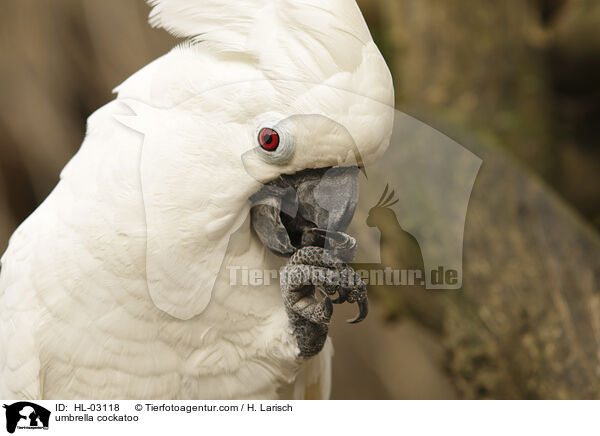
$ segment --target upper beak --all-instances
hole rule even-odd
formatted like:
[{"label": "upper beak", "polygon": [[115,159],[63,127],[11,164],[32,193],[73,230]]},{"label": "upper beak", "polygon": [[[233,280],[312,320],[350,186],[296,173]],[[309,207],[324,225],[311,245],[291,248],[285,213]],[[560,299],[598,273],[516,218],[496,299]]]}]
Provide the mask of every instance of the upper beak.
[{"label": "upper beak", "polygon": [[343,234],[350,223],[357,207],[359,188],[358,178],[360,169],[356,166],[305,170],[292,175],[283,175],[266,185],[250,199],[253,203],[251,214],[253,228],[264,245],[277,255],[290,256],[298,249],[307,246],[321,246],[339,251],[340,256],[345,262],[353,259],[355,246],[348,247],[350,238]]}]

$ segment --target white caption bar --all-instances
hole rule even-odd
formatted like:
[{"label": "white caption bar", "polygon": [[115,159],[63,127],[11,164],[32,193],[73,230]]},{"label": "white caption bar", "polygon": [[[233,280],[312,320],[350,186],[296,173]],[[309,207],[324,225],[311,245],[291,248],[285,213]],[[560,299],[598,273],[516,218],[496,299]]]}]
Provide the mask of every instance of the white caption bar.
[{"label": "white caption bar", "polygon": [[[583,435],[600,433],[597,417],[598,402],[574,401],[567,402],[551,401],[542,402],[534,401],[338,401],[323,402],[201,401],[158,401],[38,401],[32,402],[0,401],[5,406],[0,421],[0,434],[32,435],[119,435],[170,434],[175,435],[194,434],[293,435],[322,434],[371,435],[403,434],[412,435],[481,435],[532,434],[557,435],[572,434]],[[44,430],[41,434],[33,430]]]}]

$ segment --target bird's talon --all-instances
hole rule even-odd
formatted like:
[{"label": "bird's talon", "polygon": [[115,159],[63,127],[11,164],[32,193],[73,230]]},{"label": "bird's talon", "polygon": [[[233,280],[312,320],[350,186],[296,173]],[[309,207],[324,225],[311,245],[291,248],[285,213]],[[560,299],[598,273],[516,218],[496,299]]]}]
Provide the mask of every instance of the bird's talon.
[{"label": "bird's talon", "polygon": [[367,298],[364,298],[364,299],[357,302],[358,308],[359,306],[359,311],[358,315],[354,318],[346,321],[348,322],[346,323],[354,324],[359,323],[365,319],[368,314],[368,302]]}]

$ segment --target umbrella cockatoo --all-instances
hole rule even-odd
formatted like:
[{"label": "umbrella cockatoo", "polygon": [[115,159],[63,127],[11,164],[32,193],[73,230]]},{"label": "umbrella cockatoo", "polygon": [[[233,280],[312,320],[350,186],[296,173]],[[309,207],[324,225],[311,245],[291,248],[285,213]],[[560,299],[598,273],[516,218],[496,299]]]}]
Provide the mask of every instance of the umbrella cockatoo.
[{"label": "umbrella cockatoo", "polygon": [[[117,98],[90,116],[82,148],[65,167],[55,190],[13,235],[2,261],[0,284],[0,398],[190,398],[229,399],[328,398],[332,346],[326,338],[333,293],[340,293],[335,302],[359,302],[359,321],[367,312],[363,284],[344,282],[353,272],[338,261],[351,257],[355,241],[343,233],[356,207],[359,168],[383,154],[390,141],[393,119],[393,88],[390,73],[354,0],[152,0],[151,23],[187,40],[164,56],[147,65],[116,88]],[[260,283],[248,283],[243,273],[261,271]],[[328,297],[319,302],[311,292],[316,284]],[[271,279],[270,272],[283,268],[285,279]]]}]

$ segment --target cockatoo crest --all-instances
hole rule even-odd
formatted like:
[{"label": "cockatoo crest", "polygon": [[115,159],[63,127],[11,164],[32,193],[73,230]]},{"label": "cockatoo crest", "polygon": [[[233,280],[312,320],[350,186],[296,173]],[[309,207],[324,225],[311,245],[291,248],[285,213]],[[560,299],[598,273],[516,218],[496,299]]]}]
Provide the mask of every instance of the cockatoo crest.
[{"label": "cockatoo crest", "polygon": [[306,37],[317,38],[334,58],[342,58],[335,53],[351,38],[362,45],[370,41],[371,37],[357,4],[351,0],[238,0],[234,1],[214,0],[146,0],[153,8],[149,18],[152,26],[164,28],[177,37],[191,38],[219,50],[240,52],[246,55],[260,57],[268,37],[278,39],[291,31],[297,34],[303,33]]}]

